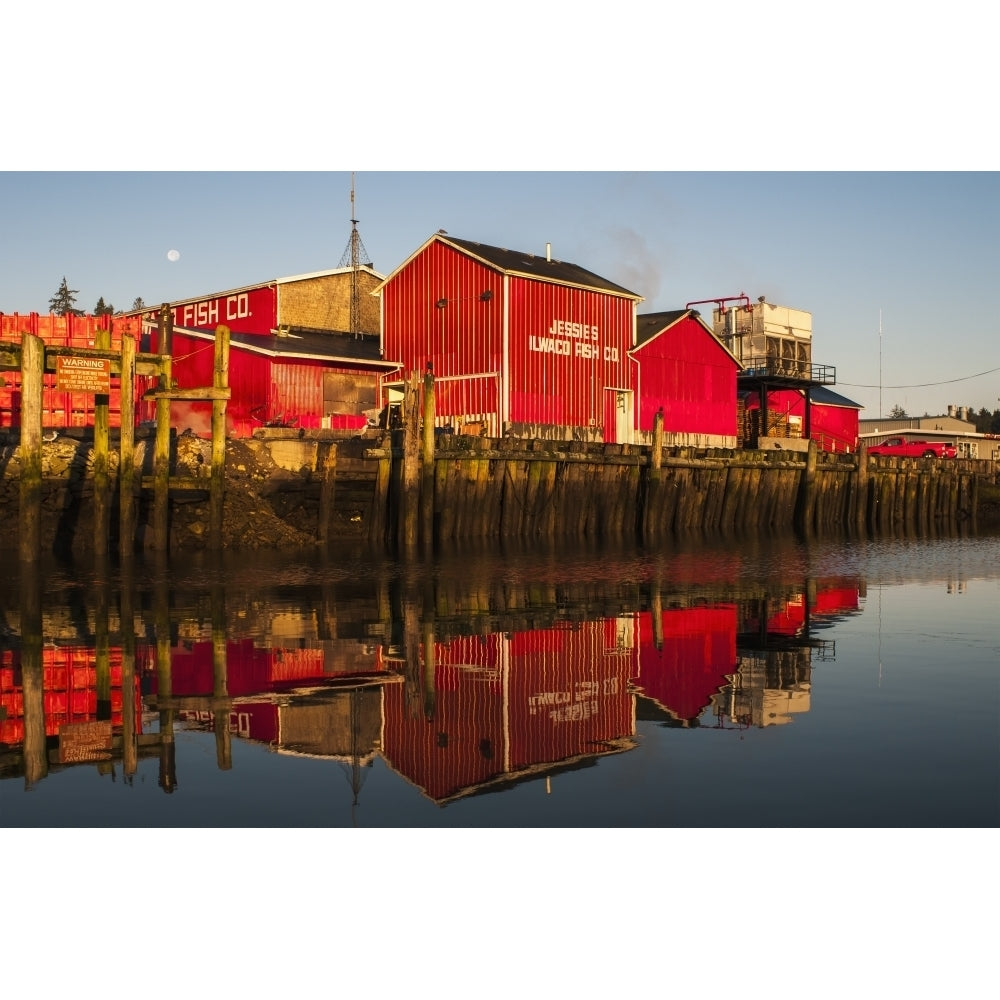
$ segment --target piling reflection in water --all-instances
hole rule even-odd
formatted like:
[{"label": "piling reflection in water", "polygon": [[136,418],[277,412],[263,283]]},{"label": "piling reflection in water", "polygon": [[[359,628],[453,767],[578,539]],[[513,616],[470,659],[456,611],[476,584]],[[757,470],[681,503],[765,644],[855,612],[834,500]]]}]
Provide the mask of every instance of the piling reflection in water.
[{"label": "piling reflection in water", "polygon": [[142,757],[158,757],[158,784],[167,794],[184,785],[176,766],[176,728],[213,731],[218,770],[233,769],[232,739],[256,741],[279,753],[333,760],[349,768],[356,803],[366,768],[379,758],[436,804],[591,765],[637,747],[637,720],[652,719],[673,727],[762,727],[786,723],[809,707],[813,663],[834,659],[833,643],[821,637],[825,624],[860,610],[864,584],[852,579],[801,580],[771,587],[707,580],[704,565],[673,562],[671,578],[575,580],[538,574],[526,584],[509,578],[446,580],[407,566],[364,581],[247,588],[216,571],[204,585],[178,590],[162,562],[137,582],[132,565],[122,567],[114,587],[101,575],[42,606],[41,581],[30,573],[21,582],[17,621],[8,616],[0,635],[0,776],[35,785],[56,769],[87,764],[133,776]]}]

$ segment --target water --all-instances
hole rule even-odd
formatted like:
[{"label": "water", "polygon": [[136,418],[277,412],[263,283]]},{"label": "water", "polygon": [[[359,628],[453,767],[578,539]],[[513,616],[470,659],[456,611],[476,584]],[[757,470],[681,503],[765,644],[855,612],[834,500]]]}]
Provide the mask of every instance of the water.
[{"label": "water", "polygon": [[[665,545],[656,552],[628,547],[497,551],[466,548],[408,564],[343,550],[325,558],[258,555],[116,566],[48,564],[37,579],[22,574],[14,560],[0,585],[0,827],[499,828],[994,827],[1000,818],[1000,537],[868,541],[769,539]],[[134,622],[134,668],[121,621]]]}]

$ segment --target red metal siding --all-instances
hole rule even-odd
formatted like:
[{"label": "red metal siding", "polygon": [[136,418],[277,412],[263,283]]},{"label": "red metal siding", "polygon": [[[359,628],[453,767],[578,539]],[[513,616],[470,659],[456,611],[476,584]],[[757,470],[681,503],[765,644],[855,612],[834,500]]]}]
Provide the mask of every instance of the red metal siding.
[{"label": "red metal siding", "polygon": [[639,691],[681,720],[693,720],[709,705],[712,696],[726,684],[736,669],[737,607],[729,603],[716,606],[685,609],[669,609],[662,612],[661,623],[662,646],[657,647],[651,612],[639,613],[640,655],[640,671],[635,683]]},{"label": "red metal siding", "polygon": [[[0,339],[20,345],[25,332],[41,338],[47,347],[91,348],[95,346],[97,330],[106,327],[108,317],[31,314],[0,314]],[[93,393],[68,392],[56,390],[56,375],[48,374],[43,377],[42,422],[45,427],[88,427],[94,425],[95,397]],[[19,427],[21,419],[20,371],[4,372],[0,393],[0,427]],[[112,317],[111,322],[111,350],[120,351],[122,334],[128,331],[138,336],[139,326],[137,320]],[[119,379],[114,377],[109,396],[109,426],[120,427],[120,396]],[[136,380],[136,423],[148,416],[141,401],[142,394],[154,382],[150,376],[139,376]],[[144,349],[137,339],[139,350]]]},{"label": "red metal siding", "polygon": [[[277,286],[273,284],[208,298],[195,302],[178,305],[172,308],[174,327],[214,330],[217,325],[224,324],[233,332],[269,335],[277,326]],[[155,323],[158,318],[158,311],[152,311],[146,314],[146,320]]]},{"label": "red metal siding", "polygon": [[383,291],[384,357],[389,360],[402,362],[404,378],[413,372],[424,373],[428,360],[432,363],[435,376],[441,377],[499,372],[501,363],[503,307],[502,301],[503,279],[498,272],[435,241],[385,284]]},{"label": "red metal siding", "polygon": [[614,440],[613,428],[605,426],[605,392],[606,388],[632,389],[632,374],[627,356],[634,330],[634,303],[631,299],[534,280],[512,278],[510,282],[510,421],[574,427],[604,427],[606,440]]},{"label": "red metal siding", "polygon": [[636,650],[630,643],[630,629],[618,632],[623,619],[608,619],[582,623],[571,628],[529,633],[527,637],[539,637],[539,643],[520,642],[520,651],[511,650],[509,693],[509,755],[511,770],[601,753],[606,742],[634,734],[634,703],[627,683],[636,670]]},{"label": "red metal siding", "polygon": [[657,411],[662,407],[664,412],[664,432],[735,436],[737,432],[737,396],[736,383],[737,363],[699,322],[686,316],[667,330],[643,344],[634,352],[640,367],[639,429],[651,432]]},{"label": "red metal siding", "polygon": [[[425,682],[387,685],[384,690],[384,710],[383,753],[391,766],[435,800],[443,800],[496,778],[504,772],[504,711],[500,672],[497,666],[503,636],[495,634],[481,637],[465,637],[434,645],[435,667],[432,687]],[[408,673],[423,678],[423,655],[420,663],[409,667]]]}]

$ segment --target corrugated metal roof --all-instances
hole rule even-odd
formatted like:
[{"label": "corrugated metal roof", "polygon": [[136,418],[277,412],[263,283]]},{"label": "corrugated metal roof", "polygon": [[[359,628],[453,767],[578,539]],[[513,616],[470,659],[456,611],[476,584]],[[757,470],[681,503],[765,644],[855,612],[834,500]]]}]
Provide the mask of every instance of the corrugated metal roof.
[{"label": "corrugated metal roof", "polygon": [[[286,335],[261,335],[235,332],[230,334],[230,345],[271,357],[357,363],[389,369],[398,368],[398,363],[381,359],[378,337],[355,337],[349,334],[343,335],[302,331],[298,332],[293,331]],[[174,332],[208,340],[214,340],[214,331],[198,329],[175,327]]]},{"label": "corrugated metal roof", "polygon": [[440,241],[479,258],[485,262],[507,273],[605,291],[641,300],[642,296],[575,264],[516,250],[510,250],[444,235],[437,235]]},{"label": "corrugated metal roof", "polygon": [[863,409],[862,405],[847,398],[835,392],[824,386],[813,386],[810,392],[810,398],[812,403],[825,405],[840,406],[848,408]]},{"label": "corrugated metal roof", "polygon": [[681,320],[688,316],[696,320],[710,337],[735,363],[741,370],[743,367],[739,360],[725,344],[717,337],[712,329],[706,322],[698,310],[690,309],[675,310],[643,314],[638,314],[636,318],[636,348],[640,347],[668,329]]},{"label": "corrugated metal roof", "polygon": [[607,292],[641,301],[642,296],[581,267],[573,264],[525,252],[496,247],[472,241],[455,238],[443,233],[437,233],[432,236],[403,262],[370,293],[377,295],[386,284],[431,244],[436,241],[477,259],[503,273]]},{"label": "corrugated metal roof", "polygon": [[[863,409],[862,405],[847,398],[821,385],[813,385],[810,390],[810,397],[811,403],[832,406],[840,406],[846,408]],[[738,391],[738,397],[756,397],[759,393],[754,388]],[[792,387],[783,387],[773,391],[786,391],[790,389],[801,393],[803,390]]]}]

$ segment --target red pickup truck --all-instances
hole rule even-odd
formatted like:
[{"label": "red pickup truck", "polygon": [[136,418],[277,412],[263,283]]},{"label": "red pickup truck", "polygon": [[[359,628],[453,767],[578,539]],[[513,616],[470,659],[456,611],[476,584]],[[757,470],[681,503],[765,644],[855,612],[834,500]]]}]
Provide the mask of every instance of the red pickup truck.
[{"label": "red pickup truck", "polygon": [[910,440],[898,437],[884,439],[879,443],[868,448],[868,455],[888,455],[910,457],[941,458],[955,458],[957,453],[955,448],[951,443],[936,441],[926,441]]}]

